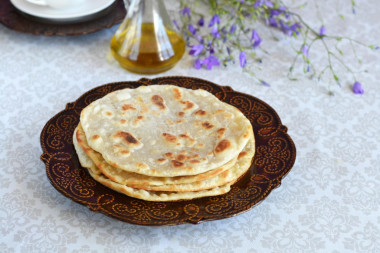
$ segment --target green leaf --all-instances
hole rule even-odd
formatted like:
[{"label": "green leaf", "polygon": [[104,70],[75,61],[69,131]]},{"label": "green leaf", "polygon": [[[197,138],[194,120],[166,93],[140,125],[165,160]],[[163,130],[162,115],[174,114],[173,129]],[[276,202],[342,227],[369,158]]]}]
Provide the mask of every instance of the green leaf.
[{"label": "green leaf", "polygon": [[339,79],[337,75],[334,75],[334,77],[335,81],[339,82]]},{"label": "green leaf", "polygon": [[344,20],[345,20],[345,16],[343,14],[339,14],[339,17]]}]

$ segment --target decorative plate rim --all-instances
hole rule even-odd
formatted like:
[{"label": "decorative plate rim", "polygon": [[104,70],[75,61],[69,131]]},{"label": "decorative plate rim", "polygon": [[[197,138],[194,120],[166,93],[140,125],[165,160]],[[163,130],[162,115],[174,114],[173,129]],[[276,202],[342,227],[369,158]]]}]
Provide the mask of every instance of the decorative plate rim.
[{"label": "decorative plate rim", "polygon": [[[43,152],[40,158],[45,165],[45,169],[48,179],[55,189],[65,196],[76,202],[86,206],[92,211],[99,212],[111,217],[131,224],[151,226],[163,226],[185,224],[198,224],[206,221],[217,220],[232,217],[248,211],[262,202],[276,188],[280,186],[282,180],[290,171],[294,165],[296,158],[296,148],[294,143],[291,138],[287,133],[287,127],[283,125],[279,116],[275,110],[265,102],[253,96],[241,92],[235,91],[229,86],[221,86],[207,80],[193,77],[179,76],[166,76],[152,79],[142,78],[137,81],[127,81],[107,83],[91,89],[84,93],[73,102],[67,103],[65,109],[59,112],[49,119],[42,129],[40,137],[40,142]],[[275,134],[279,134],[284,136],[286,146],[289,145],[287,152],[289,160],[284,165],[283,171],[270,180],[270,171],[269,176],[264,173],[254,173],[260,170],[255,167],[263,167],[264,171],[273,164],[256,164],[259,146],[256,146],[256,152],[251,167],[244,177],[246,182],[242,183],[243,187],[248,187],[266,184],[269,186],[255,199],[248,198],[249,203],[244,206],[239,208],[239,202],[237,208],[229,212],[222,213],[212,210],[210,215],[206,217],[199,215],[200,207],[207,211],[207,207],[202,205],[203,200],[207,200],[206,202],[216,209],[221,208],[216,206],[217,203],[228,204],[236,199],[229,197],[230,193],[212,197],[206,197],[197,199],[171,202],[157,202],[145,201],[126,196],[109,189],[95,201],[89,202],[75,196],[66,189],[57,184],[51,174],[52,166],[56,165],[59,160],[68,163],[75,167],[75,162],[80,168],[74,168],[75,171],[78,170],[80,174],[85,173],[89,177],[87,171],[81,167],[77,159],[76,154],[70,158],[63,158],[58,156],[68,155],[63,152],[55,152],[49,153],[46,143],[47,133],[49,126],[61,116],[70,111],[78,110],[82,110],[79,104],[89,96],[102,89],[112,88],[121,89],[117,86],[130,85],[136,87],[143,85],[159,84],[163,81],[165,82],[178,80],[177,79],[197,82],[210,85],[221,90],[226,99],[228,94],[232,94],[237,97],[247,97],[252,101],[257,102],[266,107],[277,122],[277,128],[269,127],[269,133],[264,133],[264,136],[273,136],[269,141],[276,139],[274,142],[278,141]],[[151,222],[130,219],[102,207],[107,205],[111,202],[108,198],[115,199],[115,195],[123,200],[126,199],[126,203],[132,204],[130,208],[140,205],[149,206],[159,205],[164,206],[182,207],[182,215],[187,216],[183,219],[158,221],[153,219]],[[243,190],[237,185],[235,189],[236,194],[249,195],[249,193],[239,192]],[[107,188],[96,182],[94,188],[98,187],[102,189]],[[103,96],[114,90],[108,90],[99,95]],[[266,145],[261,145],[259,149],[267,149]],[[64,134],[64,137],[72,138],[73,130],[70,136]],[[63,144],[72,146],[73,144],[67,141]],[[255,137],[257,141],[259,136],[255,131]],[[191,207],[198,210],[195,214],[196,210],[188,209]],[[69,165],[65,173],[71,169]],[[239,184],[242,179],[231,187]],[[79,113],[76,118],[79,122]],[[76,116],[72,114],[66,114],[69,116]],[[91,178],[88,183],[91,184],[91,180],[95,181]],[[244,113],[242,108],[237,107]],[[242,197],[243,203],[246,198]],[[198,206],[194,203],[201,203]],[[76,176],[76,180],[81,177]],[[102,200],[103,195],[106,200]],[[212,214],[215,211],[215,215]]]}]

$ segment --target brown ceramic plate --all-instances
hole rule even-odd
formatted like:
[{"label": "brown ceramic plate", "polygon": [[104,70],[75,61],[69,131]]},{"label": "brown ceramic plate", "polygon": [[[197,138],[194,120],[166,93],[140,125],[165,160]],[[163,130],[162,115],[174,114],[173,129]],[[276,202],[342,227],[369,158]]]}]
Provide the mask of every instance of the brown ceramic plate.
[{"label": "brown ceramic plate", "polygon": [[102,11],[96,14],[88,16],[84,21],[67,24],[55,24],[51,21],[49,21],[30,16],[17,10],[9,0],[0,0],[0,22],[10,29],[20,32],[37,35],[54,36],[54,35],[61,36],[70,36],[87,34],[99,31],[120,23],[124,19],[126,12],[124,5],[123,0],[118,0],[109,7]]},{"label": "brown ceramic plate", "polygon": [[[264,102],[252,96],[234,91],[230,87],[220,86],[205,80],[187,77],[162,77],[154,79],[142,79],[138,81],[113,83],[108,84],[92,89],[80,97],[77,101],[67,104],[66,109],[62,111],[49,120],[42,131],[40,140],[43,151],[41,158],[46,165],[46,173],[53,186],[60,192],[74,201],[87,206],[92,211],[100,212],[125,222],[142,225],[158,226],[191,223],[195,224],[205,221],[221,219],[233,216],[248,210],[265,199],[273,189],[279,186],[283,177],[291,170],[296,158],[296,148],[285,127],[276,112]],[[231,187],[231,191],[223,195],[212,197],[206,197],[192,200],[169,202],[151,202],[132,198],[114,191],[93,180],[86,170],[80,166],[72,142],[73,132],[78,123],[81,110],[93,101],[98,99],[113,91],[125,88],[135,88],[142,85],[150,85],[153,84],[171,84],[187,88],[196,89],[200,88],[209,91],[223,101],[235,106],[241,110],[252,123],[256,141],[256,151],[252,165],[247,173],[236,183]]]}]

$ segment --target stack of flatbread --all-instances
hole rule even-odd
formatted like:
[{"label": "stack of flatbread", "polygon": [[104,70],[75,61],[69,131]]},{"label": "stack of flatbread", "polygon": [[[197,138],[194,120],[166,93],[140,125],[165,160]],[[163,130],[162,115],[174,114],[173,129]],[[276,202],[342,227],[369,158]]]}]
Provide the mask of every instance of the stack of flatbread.
[{"label": "stack of flatbread", "polygon": [[254,136],[250,122],[237,108],[223,102],[205,90],[192,90],[170,85],[153,85],[115,91],[91,103],[81,113],[79,124],[74,132],[73,140],[81,165],[88,169],[90,175],[98,182],[114,190],[132,197],[150,201],[172,201],[219,195],[229,191],[231,185],[235,182],[249,169],[255,150]]}]

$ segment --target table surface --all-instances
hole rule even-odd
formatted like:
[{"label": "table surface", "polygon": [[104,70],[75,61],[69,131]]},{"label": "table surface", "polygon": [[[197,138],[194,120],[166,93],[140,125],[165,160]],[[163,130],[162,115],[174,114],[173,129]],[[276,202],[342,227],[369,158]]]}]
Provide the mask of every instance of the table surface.
[{"label": "table surface", "polygon": [[[231,218],[194,225],[183,225],[167,227],[144,227],[124,223],[88,209],[64,197],[53,188],[46,177],[44,164],[40,160],[41,151],[39,138],[42,128],[51,117],[66,107],[66,103],[74,101],[87,90],[109,82],[139,80],[142,76],[129,73],[107,59],[110,40],[118,26],[89,35],[73,37],[45,37],[17,33],[0,25],[0,197],[0,252],[222,252],[380,252],[380,84],[380,51],[362,50],[357,51],[364,64],[356,67],[349,46],[344,59],[356,70],[368,69],[368,73],[357,73],[358,80],[362,83],[366,93],[356,96],[351,90],[353,79],[343,68],[337,73],[343,78],[340,89],[330,77],[318,82],[301,75],[296,83],[287,79],[286,74],[294,55],[292,40],[279,35],[280,41],[276,42],[263,32],[263,44],[268,50],[270,55],[265,57],[258,74],[272,86],[266,87],[255,82],[250,75],[243,73],[237,64],[228,68],[220,67],[211,71],[192,69],[192,57],[186,55],[175,68],[165,73],[149,77],[176,75],[199,77],[250,94],[268,103],[278,112],[297,148],[296,164],[278,189],[274,190],[266,200],[246,213]],[[349,1],[325,1],[320,1],[320,12],[329,34],[343,34],[371,44],[380,43],[379,7],[376,0],[359,1],[355,16],[351,13]],[[312,25],[318,29],[320,22],[314,5],[311,4],[301,11]],[[325,64],[326,56],[320,51],[311,55],[315,65]],[[334,96],[327,95],[328,86],[335,92]],[[345,13],[345,20],[338,17],[340,13]]]}]

